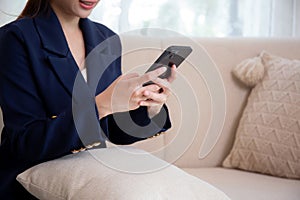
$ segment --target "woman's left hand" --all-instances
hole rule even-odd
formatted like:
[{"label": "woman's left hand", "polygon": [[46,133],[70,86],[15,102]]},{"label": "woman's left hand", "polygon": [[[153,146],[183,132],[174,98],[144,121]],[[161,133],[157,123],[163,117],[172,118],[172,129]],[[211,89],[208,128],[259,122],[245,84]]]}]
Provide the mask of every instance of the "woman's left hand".
[{"label": "woman's left hand", "polygon": [[171,75],[170,77],[166,79],[162,79],[158,78],[152,82],[156,83],[151,85],[145,86],[145,90],[143,91],[143,95],[148,99],[146,100],[141,102],[140,105],[143,106],[147,106],[148,108],[148,114],[150,118],[151,118],[158,114],[160,111],[162,107],[166,102],[171,93],[171,84],[176,78],[177,74],[177,70],[175,65],[174,64],[171,68]]}]

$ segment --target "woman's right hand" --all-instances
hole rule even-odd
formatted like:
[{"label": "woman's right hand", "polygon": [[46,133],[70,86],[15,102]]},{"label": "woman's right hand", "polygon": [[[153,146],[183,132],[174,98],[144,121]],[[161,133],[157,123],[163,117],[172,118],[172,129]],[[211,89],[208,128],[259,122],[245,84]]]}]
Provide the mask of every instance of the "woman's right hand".
[{"label": "woman's right hand", "polygon": [[123,112],[137,109],[141,106],[140,102],[142,102],[148,99],[143,94],[147,88],[142,86],[145,83],[151,81],[155,81],[160,75],[166,71],[166,67],[163,67],[147,73],[140,76],[135,73],[133,73],[122,75],[113,82],[108,88],[98,95],[97,95],[95,100],[99,115],[99,118],[102,118],[110,114],[118,112]]}]

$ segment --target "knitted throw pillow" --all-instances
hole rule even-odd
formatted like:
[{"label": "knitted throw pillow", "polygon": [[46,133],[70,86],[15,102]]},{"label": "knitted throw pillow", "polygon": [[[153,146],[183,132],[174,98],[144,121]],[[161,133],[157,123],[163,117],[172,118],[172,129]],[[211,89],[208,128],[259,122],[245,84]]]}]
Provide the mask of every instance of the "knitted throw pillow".
[{"label": "knitted throw pillow", "polygon": [[[241,80],[245,79],[253,80],[257,80],[256,86],[252,81],[244,81],[246,84],[250,82],[249,86],[255,85],[251,92],[245,109],[239,123],[233,148],[223,163],[223,167],[237,168],[245,170],[267,174],[280,177],[300,179],[300,60],[291,60],[274,56],[266,52],[262,52],[259,57],[254,58],[242,63],[253,63],[248,69],[257,71],[256,67],[261,68],[262,63],[264,67],[264,73],[252,73],[246,70],[244,66],[238,65],[234,70],[234,74]],[[262,77],[254,78],[245,76],[245,74],[262,75]]]}]

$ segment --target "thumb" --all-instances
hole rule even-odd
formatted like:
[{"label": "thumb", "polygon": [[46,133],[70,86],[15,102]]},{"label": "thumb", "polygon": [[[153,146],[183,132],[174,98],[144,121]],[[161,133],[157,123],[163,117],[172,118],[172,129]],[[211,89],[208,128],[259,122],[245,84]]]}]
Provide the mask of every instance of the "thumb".
[{"label": "thumb", "polygon": [[161,67],[153,71],[147,73],[143,75],[139,78],[139,84],[142,85],[147,82],[150,81],[152,81],[156,79],[168,69],[165,67]]}]

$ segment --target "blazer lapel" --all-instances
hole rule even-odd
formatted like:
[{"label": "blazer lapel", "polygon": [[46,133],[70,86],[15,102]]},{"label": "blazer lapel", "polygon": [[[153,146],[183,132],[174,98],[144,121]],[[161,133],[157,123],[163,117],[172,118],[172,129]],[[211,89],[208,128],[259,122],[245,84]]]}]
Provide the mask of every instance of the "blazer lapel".
[{"label": "blazer lapel", "polygon": [[72,56],[70,51],[65,37],[62,28],[58,19],[51,8],[49,13],[43,13],[33,19],[38,33],[40,37],[41,41],[42,48],[48,53],[47,59],[49,60],[50,66],[58,78],[61,83],[70,95],[72,95],[73,86],[77,74],[79,70],[77,65]]},{"label": "blazer lapel", "polygon": [[[86,56],[87,54],[86,60],[87,74],[88,80],[87,82],[91,90],[95,93],[100,80],[104,73],[111,63],[115,61],[121,55],[117,55],[122,51],[115,46],[119,46],[119,42],[118,37],[114,35],[114,36],[110,37],[104,34],[105,31],[101,32],[101,29],[94,24],[93,22],[86,18],[80,20],[80,26],[83,33],[84,38],[86,47]],[[116,51],[117,53],[112,53]]]},{"label": "blazer lapel", "polygon": [[54,56],[48,56],[47,60],[48,59],[53,70],[56,75],[61,83],[70,95],[72,96],[73,88],[76,77],[79,71],[77,65],[76,68],[74,66],[73,59],[68,57],[64,57],[62,58]]},{"label": "blazer lapel", "polygon": [[42,43],[42,47],[48,51],[57,55],[66,57],[69,51],[69,48],[60,23],[56,15],[52,9],[51,8],[49,13],[42,13],[34,19],[35,24],[40,37]]}]

